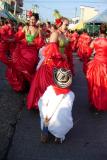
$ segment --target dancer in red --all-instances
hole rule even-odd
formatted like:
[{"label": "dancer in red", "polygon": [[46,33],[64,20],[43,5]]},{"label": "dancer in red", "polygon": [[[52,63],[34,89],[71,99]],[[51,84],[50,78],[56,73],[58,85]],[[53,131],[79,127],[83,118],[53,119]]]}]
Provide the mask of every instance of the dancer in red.
[{"label": "dancer in red", "polygon": [[32,82],[31,86],[27,99],[27,108],[29,109],[34,108],[38,109],[38,101],[39,99],[43,94],[48,86],[54,84],[53,79],[53,75],[52,77],[53,70],[55,67],[59,68],[63,67],[69,69],[71,69],[70,68],[69,64],[67,60],[67,56],[64,51],[66,49],[64,49],[66,45],[66,37],[64,36],[65,28],[66,28],[68,24],[68,20],[66,19],[60,19],[62,20],[58,21],[57,26],[59,27],[57,31],[57,29],[55,25],[54,24],[51,28],[52,35],[51,33],[50,40],[50,41],[44,48],[42,53],[44,57],[44,60],[39,68],[36,73]]},{"label": "dancer in red", "polygon": [[[22,91],[25,87],[25,81],[28,81],[30,84],[31,82],[35,72],[36,66],[38,63],[38,50],[40,46],[41,39],[40,34],[38,27],[36,27],[36,21],[35,14],[31,16],[30,20],[30,24],[24,27],[22,31],[22,37],[21,36],[21,34],[16,35],[16,41],[20,43],[17,43],[17,46],[15,50],[12,55],[12,59],[11,66],[7,68],[7,73],[6,75],[9,82],[13,89],[17,91]],[[23,33],[25,36],[25,38],[20,41],[19,42],[20,38],[23,38]],[[40,41],[39,38],[39,36],[40,37]],[[37,41],[36,39],[37,37]]]},{"label": "dancer in red", "polygon": [[86,75],[87,66],[88,60],[89,62],[89,58],[91,54],[90,46],[89,48],[92,39],[91,38],[88,34],[86,30],[85,29],[79,38],[78,43],[78,49],[77,53],[80,58],[83,62],[83,71]]},{"label": "dancer in red", "polygon": [[[72,47],[71,34],[69,30],[67,29],[69,28],[66,28],[64,34],[66,38],[66,46],[64,47],[64,51],[67,57],[67,60],[70,66],[70,69],[73,75],[74,75],[74,70],[73,63],[73,59],[72,50],[73,52]],[[68,21],[66,18],[62,18],[65,19],[65,22]]]},{"label": "dancer in red", "polygon": [[78,39],[79,37],[79,35],[76,30],[71,34],[70,39],[71,39],[71,43],[72,51],[75,52],[76,52]]},{"label": "dancer in red", "polygon": [[87,68],[87,72],[86,76],[88,81],[89,95],[90,101],[92,105],[92,107],[97,109],[99,111],[107,111],[107,44],[106,31],[106,27],[105,25],[101,25],[100,28],[100,32],[99,37],[94,40],[91,45],[91,48],[95,50],[95,56],[93,60],[89,62]]},{"label": "dancer in red", "polygon": [[1,60],[4,64],[8,65],[9,62],[8,59],[10,56],[11,41],[11,37],[13,37],[14,33],[13,27],[12,26],[12,22],[8,21],[10,22],[6,21],[4,25],[0,28],[0,62]]}]

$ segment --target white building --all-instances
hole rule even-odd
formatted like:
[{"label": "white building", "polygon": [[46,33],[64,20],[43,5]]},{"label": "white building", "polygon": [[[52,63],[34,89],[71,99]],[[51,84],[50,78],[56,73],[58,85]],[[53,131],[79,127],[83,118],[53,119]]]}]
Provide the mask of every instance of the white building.
[{"label": "white building", "polygon": [[80,21],[85,22],[86,22],[90,19],[94,17],[98,14],[98,11],[93,7],[84,6],[80,6]]}]

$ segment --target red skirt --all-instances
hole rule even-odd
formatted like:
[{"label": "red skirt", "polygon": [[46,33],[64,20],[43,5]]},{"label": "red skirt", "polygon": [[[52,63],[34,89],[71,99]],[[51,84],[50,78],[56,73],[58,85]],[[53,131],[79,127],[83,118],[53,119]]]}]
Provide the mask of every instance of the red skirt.
[{"label": "red skirt", "polygon": [[23,91],[24,87],[25,89],[24,83],[24,79],[23,75],[19,72],[13,67],[8,67],[6,71],[6,77],[9,83],[13,89],[14,90],[18,92],[19,91]]},{"label": "red skirt", "polygon": [[105,110],[103,111],[107,110],[107,63],[103,63],[97,60],[92,60],[92,61],[88,63],[86,76],[88,81],[89,95],[90,100],[92,104],[93,105],[99,110]]},{"label": "red skirt", "polygon": [[0,61],[5,64],[7,65],[8,63],[8,56],[6,54],[8,50],[8,45],[4,42],[5,43],[1,42],[0,43]]},{"label": "red skirt", "polygon": [[20,72],[22,73],[26,80],[28,80],[30,83],[32,80],[33,76],[35,72],[36,66],[38,63],[38,54],[35,46],[33,45],[27,45],[19,44],[13,53],[12,59],[14,68]]},{"label": "red skirt", "polygon": [[54,84],[53,75],[53,70],[55,67],[58,68],[64,67],[65,68],[70,69],[69,66],[68,62],[64,59],[62,58],[60,53],[58,52],[57,45],[55,44],[49,44],[44,51],[44,55],[47,57],[49,57],[44,60],[44,61],[40,67],[37,71],[31,84],[31,86],[27,99],[27,108],[30,109],[34,108],[38,109],[38,101],[41,96],[42,96],[46,89],[49,85],[53,85]]},{"label": "red skirt", "polygon": [[14,51],[12,55],[11,65],[7,68],[6,76],[10,84],[15,91],[22,91],[25,87],[25,81],[28,81],[30,84],[32,80],[36,69],[36,66],[38,62],[38,58],[37,51],[35,47],[36,46],[29,45],[29,47],[26,43],[26,45],[22,44],[19,44]]}]

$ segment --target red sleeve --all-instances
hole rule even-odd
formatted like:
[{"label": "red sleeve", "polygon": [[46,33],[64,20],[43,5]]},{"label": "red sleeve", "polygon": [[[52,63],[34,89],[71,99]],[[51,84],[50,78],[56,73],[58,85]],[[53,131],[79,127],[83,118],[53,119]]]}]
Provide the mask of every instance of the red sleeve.
[{"label": "red sleeve", "polygon": [[45,44],[45,42],[43,38],[38,36],[38,37],[35,38],[34,43],[36,44],[37,50],[38,50],[44,46]]},{"label": "red sleeve", "polygon": [[19,41],[25,38],[25,33],[19,30],[15,35],[15,40],[18,41]]}]

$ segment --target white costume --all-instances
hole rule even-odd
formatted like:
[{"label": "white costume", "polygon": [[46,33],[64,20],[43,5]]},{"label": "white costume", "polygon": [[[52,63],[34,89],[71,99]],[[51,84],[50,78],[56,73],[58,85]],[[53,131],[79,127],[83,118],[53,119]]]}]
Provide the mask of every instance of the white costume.
[{"label": "white costume", "polygon": [[40,59],[38,64],[36,68],[37,71],[40,67],[45,58],[42,53],[45,47],[44,45],[43,47],[39,49],[39,59]]},{"label": "white costume", "polygon": [[63,141],[65,138],[65,136],[67,133],[73,126],[72,109],[73,103],[75,96],[73,92],[71,91],[70,91],[66,94],[62,94],[56,95],[56,94],[52,86],[49,86],[43,95],[40,99],[38,103],[40,113],[41,121],[41,129],[43,129],[43,121],[46,116],[48,116],[49,119],[51,116],[51,119],[49,120],[48,129],[51,134],[58,138],[61,138]]}]

